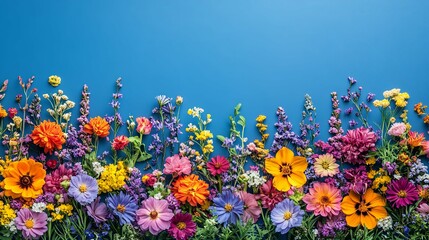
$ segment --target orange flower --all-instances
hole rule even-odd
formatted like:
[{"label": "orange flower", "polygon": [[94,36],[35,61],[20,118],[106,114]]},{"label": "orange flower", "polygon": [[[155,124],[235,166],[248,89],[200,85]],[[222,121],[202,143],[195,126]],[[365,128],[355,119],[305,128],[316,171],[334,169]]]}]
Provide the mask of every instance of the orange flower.
[{"label": "orange flower", "polygon": [[414,132],[410,131],[408,135],[409,135],[407,141],[408,145],[412,147],[417,147],[421,146],[423,141],[424,141],[424,135],[423,133],[419,134],[418,132]]},{"label": "orange flower", "polygon": [[84,127],[83,131],[88,134],[94,134],[98,136],[99,137],[107,137],[109,134],[110,126],[108,122],[103,118],[98,116],[99,117],[97,117],[90,119],[89,123],[84,125]]},{"label": "orange flower", "polygon": [[42,189],[45,183],[46,172],[43,168],[43,164],[32,159],[28,159],[24,158],[22,160],[10,163],[3,173],[4,179],[2,183],[3,187],[5,190],[5,195],[14,198],[19,198],[21,197],[27,200],[36,198],[43,193]]},{"label": "orange flower", "polygon": [[384,198],[379,194],[375,193],[372,189],[368,189],[363,195],[359,195],[351,190],[349,195],[344,198],[341,204],[342,210],[346,216],[346,221],[348,226],[355,227],[362,225],[370,230],[375,228],[377,224],[377,220],[384,218],[388,216],[387,212],[385,208],[386,203]]},{"label": "orange flower", "polygon": [[205,201],[209,195],[208,184],[202,180],[199,180],[199,176],[193,174],[182,177],[175,181],[171,190],[175,197],[184,205],[187,201],[191,206],[204,205]]},{"label": "orange flower", "polygon": [[53,149],[62,150],[62,145],[66,141],[60,125],[54,122],[44,120],[40,125],[36,126],[30,136],[33,140],[34,144],[38,145],[40,147],[44,148],[44,153],[48,153],[52,154]]},{"label": "orange flower", "polygon": [[308,164],[306,158],[301,156],[294,156],[294,153],[289,149],[283,146],[276,154],[275,158],[265,159],[265,168],[268,173],[274,176],[273,182],[273,186],[280,191],[286,192],[293,186],[298,188],[303,186],[307,180],[304,172],[307,168]]},{"label": "orange flower", "polygon": [[0,118],[3,118],[7,116],[8,115],[6,111],[2,106],[1,104],[0,106]]}]

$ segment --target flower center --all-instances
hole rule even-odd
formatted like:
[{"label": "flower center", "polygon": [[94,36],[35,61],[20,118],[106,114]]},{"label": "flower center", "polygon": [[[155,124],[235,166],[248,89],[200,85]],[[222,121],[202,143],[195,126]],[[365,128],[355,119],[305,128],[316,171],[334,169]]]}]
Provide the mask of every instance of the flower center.
[{"label": "flower center", "polygon": [[25,175],[20,177],[20,187],[23,188],[27,188],[31,186],[33,182],[33,181],[32,177],[28,175]]},{"label": "flower center", "polygon": [[327,161],[323,161],[321,165],[323,169],[328,170],[330,165]]},{"label": "flower center", "polygon": [[180,230],[182,230],[186,228],[186,224],[184,222],[180,222],[176,224],[177,228]]},{"label": "flower center", "polygon": [[364,199],[362,202],[358,203],[356,203],[355,207],[357,211],[358,216],[359,215],[361,214],[366,215],[369,213],[366,213],[372,209],[369,207],[368,208],[369,204],[370,203],[366,203]]},{"label": "flower center", "polygon": [[226,204],[224,208],[226,212],[231,212],[233,208],[233,206],[232,205],[228,203],[229,204]]},{"label": "flower center", "polygon": [[284,220],[288,220],[292,217],[292,213],[288,211],[284,213]]},{"label": "flower center", "polygon": [[284,177],[285,177],[289,176],[292,172],[292,166],[291,166],[288,164],[283,163],[281,167],[280,168],[280,173],[281,171]]},{"label": "flower center", "polygon": [[402,190],[400,190],[397,194],[398,197],[402,198],[406,198],[407,196],[407,195],[406,191]]},{"label": "flower center", "polygon": [[87,191],[87,187],[86,184],[82,184],[79,186],[79,190],[81,193],[85,193]]},{"label": "flower center", "polygon": [[126,209],[126,207],[124,205],[120,204],[118,204],[116,210],[122,213],[124,213]]},{"label": "flower center", "polygon": [[34,226],[34,222],[32,218],[30,218],[25,221],[25,225],[27,229],[32,229]]},{"label": "flower center", "polygon": [[220,165],[222,164],[218,162],[214,164],[215,169],[220,169],[222,165]]},{"label": "flower center", "polygon": [[150,214],[151,219],[156,219],[158,216],[158,212],[156,211],[151,211]]},{"label": "flower center", "polygon": [[320,198],[320,203],[323,205],[327,205],[331,203],[328,196],[322,196],[321,200]]}]

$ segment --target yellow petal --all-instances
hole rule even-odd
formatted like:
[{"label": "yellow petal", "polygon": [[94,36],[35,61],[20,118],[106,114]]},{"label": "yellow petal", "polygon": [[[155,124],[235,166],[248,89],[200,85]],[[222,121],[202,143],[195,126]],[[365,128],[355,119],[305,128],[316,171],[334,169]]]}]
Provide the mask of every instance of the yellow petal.
[{"label": "yellow petal", "polygon": [[42,188],[45,183],[44,179],[39,179],[34,182],[32,184],[34,190],[38,190]]},{"label": "yellow petal", "polygon": [[384,198],[380,195],[376,193],[371,189],[368,189],[364,195],[363,197],[367,203],[370,203],[370,207],[376,207],[380,206],[382,207],[386,205]]},{"label": "yellow petal", "polygon": [[373,208],[368,212],[372,215],[377,219],[379,219],[384,218],[388,216],[388,214],[385,208],[383,207],[375,207]]},{"label": "yellow petal", "polygon": [[297,187],[301,187],[305,184],[307,180],[305,174],[302,172],[292,172],[292,174],[289,174],[291,175],[287,177],[287,179],[291,185]]},{"label": "yellow petal", "polygon": [[276,157],[274,157],[282,162],[280,163],[292,163],[294,156],[294,154],[289,148],[283,147],[276,153]]},{"label": "yellow petal", "polygon": [[356,227],[360,225],[360,220],[361,220],[360,216],[356,214],[351,214],[353,215],[346,216],[346,222],[348,226],[352,227]]},{"label": "yellow petal", "polygon": [[285,192],[289,190],[291,186],[287,178],[286,178],[281,175],[277,175],[279,176],[275,176],[273,180],[273,185],[277,190]]},{"label": "yellow petal", "polygon": [[292,165],[293,171],[298,171],[303,172],[307,169],[308,165],[308,163],[305,157],[299,156],[295,156],[293,159]]},{"label": "yellow petal", "polygon": [[361,217],[361,221],[362,225],[363,225],[370,230],[373,229],[377,226],[377,222],[375,217],[370,215],[371,214],[363,215],[362,213]]},{"label": "yellow petal", "polygon": [[341,208],[344,214],[349,215],[354,214],[356,211],[356,203],[352,200],[350,196],[345,196],[341,204]]},{"label": "yellow petal", "polygon": [[281,167],[281,166],[277,160],[278,159],[272,158],[265,160],[265,170],[269,173],[274,176],[276,176],[283,173],[280,171]]}]

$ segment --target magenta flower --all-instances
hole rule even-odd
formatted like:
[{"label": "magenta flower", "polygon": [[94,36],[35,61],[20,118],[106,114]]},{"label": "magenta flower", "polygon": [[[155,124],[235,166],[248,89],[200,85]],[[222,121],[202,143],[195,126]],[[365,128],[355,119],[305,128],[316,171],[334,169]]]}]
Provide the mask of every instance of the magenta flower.
[{"label": "magenta flower", "polygon": [[48,230],[47,225],[47,215],[45,212],[37,213],[30,210],[26,208],[22,208],[17,214],[17,216],[15,219],[16,228],[22,231],[22,233],[23,237],[27,239],[32,238],[38,238],[41,236]]},{"label": "magenta flower", "polygon": [[237,193],[237,194],[244,204],[244,212],[242,218],[243,222],[247,222],[251,220],[252,220],[253,223],[256,223],[259,218],[262,211],[256,200],[256,198],[254,194],[248,193],[244,191],[241,191]]},{"label": "magenta flower", "polygon": [[181,157],[180,155],[176,154],[174,155],[166,158],[166,163],[165,161],[163,173],[166,174],[172,174],[174,178],[175,177],[182,175],[189,175],[191,172],[192,168],[191,163],[187,157]]},{"label": "magenta flower", "polygon": [[419,197],[417,188],[407,179],[403,177],[403,178],[393,181],[390,183],[386,192],[386,199],[391,203],[393,207],[398,208],[410,205],[411,204],[418,200]]},{"label": "magenta flower", "polygon": [[47,193],[45,192],[56,194],[61,194],[66,192],[62,186],[61,187],[61,182],[65,181],[66,180],[70,180],[72,176],[73,170],[71,169],[67,169],[64,164],[61,164],[58,168],[49,174],[46,175],[45,180],[45,184],[43,187],[44,192]]},{"label": "magenta flower", "polygon": [[175,239],[178,240],[186,240],[193,236],[195,234],[197,225],[192,221],[192,215],[188,213],[177,213],[172,219],[170,227],[168,230],[169,235]]},{"label": "magenta flower", "polygon": [[165,200],[158,200],[152,197],[151,197],[146,200],[142,202],[142,207],[136,211],[137,224],[143,232],[149,230],[150,234],[157,235],[164,230],[169,229],[171,221],[174,215],[171,209],[168,208],[168,202]]},{"label": "magenta flower", "polygon": [[274,208],[277,203],[281,202],[284,198],[283,193],[274,188],[272,184],[272,180],[268,180],[267,182],[263,184],[260,188],[260,193],[257,197],[261,200],[262,204],[262,207],[271,210]]},{"label": "magenta flower", "polygon": [[212,174],[210,175],[216,176],[224,173],[228,171],[230,167],[230,163],[229,162],[225,157],[221,156],[215,156],[217,157],[213,157],[207,164],[207,170]]},{"label": "magenta flower", "polygon": [[349,130],[346,135],[342,137],[342,143],[341,154],[342,152],[344,162],[347,162],[353,164],[365,164],[365,160],[368,153],[376,150],[375,145],[378,139],[377,135],[372,131],[368,128],[360,127],[360,128]]}]

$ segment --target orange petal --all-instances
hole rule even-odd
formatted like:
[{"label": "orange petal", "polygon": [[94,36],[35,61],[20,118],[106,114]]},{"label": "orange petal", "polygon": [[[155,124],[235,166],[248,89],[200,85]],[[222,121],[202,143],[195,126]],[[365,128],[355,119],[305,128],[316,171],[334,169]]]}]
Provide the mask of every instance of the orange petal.
[{"label": "orange petal", "polygon": [[9,168],[8,170],[8,174],[12,177],[16,179],[19,179],[21,175],[17,169],[13,168]]},{"label": "orange petal", "polygon": [[385,208],[383,207],[375,207],[371,209],[372,210],[368,212],[375,217],[377,219],[379,219],[384,218],[388,216],[388,214]]},{"label": "orange petal", "polygon": [[346,216],[346,222],[348,226],[352,227],[356,227],[360,225],[360,220],[361,220],[360,216],[356,214],[351,214],[353,215]]},{"label": "orange petal", "polygon": [[20,161],[17,163],[17,167],[18,171],[22,174],[20,175],[26,175],[28,172],[29,174],[30,168],[29,164],[25,161]]},{"label": "orange petal", "polygon": [[35,183],[34,181],[32,185],[34,190],[38,190],[42,188],[45,183],[44,179],[39,179],[35,181]]},{"label": "orange petal", "polygon": [[13,187],[15,186],[19,186],[19,180],[15,178],[9,177],[4,179],[4,184],[5,184],[4,188],[9,190]]},{"label": "orange petal", "polygon": [[370,203],[370,207],[379,207],[377,206],[384,207],[386,204],[385,199],[380,195],[376,193],[371,189],[368,189],[366,193],[364,194],[364,198],[368,204],[369,203]]},{"label": "orange petal", "polygon": [[276,157],[274,157],[283,163],[291,163],[293,160],[294,154],[289,148],[283,147],[276,153]]},{"label": "orange petal", "polygon": [[285,192],[289,190],[291,186],[287,178],[286,178],[281,175],[277,175],[279,176],[275,176],[273,180],[273,185],[277,190]]},{"label": "orange petal", "polygon": [[356,206],[355,208],[356,202],[353,201],[350,196],[345,196],[341,204],[341,208],[344,214],[349,215],[354,214],[356,211]]},{"label": "orange petal", "polygon": [[11,187],[10,190],[11,191],[16,194],[20,194],[25,190],[18,185],[15,185]]},{"label": "orange petal", "polygon": [[46,171],[42,168],[44,167],[37,168],[33,167],[30,174],[33,178],[38,179],[44,179],[46,175]]},{"label": "orange petal", "polygon": [[362,214],[361,217],[361,221],[362,225],[363,225],[370,230],[373,229],[377,226],[377,222],[375,217],[369,214],[366,215],[366,216]]},{"label": "orange petal", "polygon": [[292,174],[291,175],[287,177],[287,179],[291,185],[297,187],[301,187],[305,184],[307,180],[305,174],[302,172],[292,172]]},{"label": "orange petal", "polygon": [[265,170],[269,173],[274,176],[276,176],[283,173],[280,170],[281,166],[276,158],[265,159]]},{"label": "orange petal", "polygon": [[307,159],[305,157],[299,156],[295,156],[292,163],[293,171],[298,171],[303,172],[307,169],[308,165]]},{"label": "orange petal", "polygon": [[356,202],[354,203],[359,203],[361,202],[360,195],[354,192],[355,191],[351,191],[350,190],[349,195],[352,201]]}]

